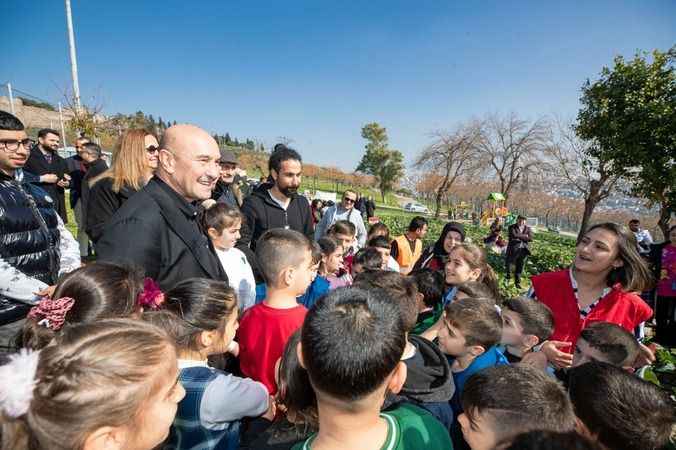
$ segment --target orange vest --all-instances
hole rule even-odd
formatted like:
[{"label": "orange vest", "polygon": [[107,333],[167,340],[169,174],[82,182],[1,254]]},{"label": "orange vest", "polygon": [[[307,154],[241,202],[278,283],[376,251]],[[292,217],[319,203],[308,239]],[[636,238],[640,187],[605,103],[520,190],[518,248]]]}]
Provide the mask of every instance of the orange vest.
[{"label": "orange vest", "polygon": [[411,252],[409,241],[405,235],[401,235],[393,240],[397,242],[398,252],[396,260],[401,267],[412,267],[420,257],[422,253],[422,242],[420,239],[416,239],[413,252]]}]

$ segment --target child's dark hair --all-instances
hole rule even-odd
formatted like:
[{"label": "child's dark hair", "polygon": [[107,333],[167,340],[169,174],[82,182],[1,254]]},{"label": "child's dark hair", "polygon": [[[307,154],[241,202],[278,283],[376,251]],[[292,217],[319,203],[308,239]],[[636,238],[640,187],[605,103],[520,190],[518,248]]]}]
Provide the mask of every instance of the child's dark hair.
[{"label": "child's dark hair", "polygon": [[365,271],[377,270],[381,269],[383,260],[379,252],[374,248],[370,247],[366,247],[361,249],[354,255],[352,265],[360,265]]},{"label": "child's dark hair", "polygon": [[179,350],[186,350],[199,351],[200,347],[197,339],[201,332],[219,330],[222,334],[225,330],[225,326],[232,313],[237,315],[237,300],[235,292],[226,282],[202,278],[191,278],[180,282],[165,294],[165,299],[162,311],[149,311],[143,315],[143,319],[163,329],[174,341]]},{"label": "child's dark hair", "polygon": [[317,242],[313,241],[310,241],[311,245],[311,257],[313,266],[320,264],[322,260],[322,254],[323,254],[322,250],[320,246]]},{"label": "child's dark hair", "polygon": [[220,233],[226,228],[232,227],[235,223],[239,222],[243,223],[244,217],[242,213],[236,208],[223,202],[218,202],[206,210],[205,210],[202,216],[202,224],[205,231],[212,228]]},{"label": "child's dark hair", "polygon": [[534,430],[524,433],[522,433],[502,444],[498,444],[496,449],[511,450],[604,450],[600,445],[574,431],[562,432],[543,430]]},{"label": "child's dark hair", "polygon": [[[319,247],[321,252],[321,256],[329,256],[334,253],[337,249],[341,247],[340,243],[332,237],[328,236],[324,236],[317,241]],[[322,271],[324,270],[324,263],[320,262],[319,270]]]},{"label": "child's dark hair", "polygon": [[517,298],[508,299],[504,302],[502,307],[516,313],[520,319],[524,334],[536,336],[541,343],[549,338],[553,332],[554,328],[554,319],[550,308],[540,302],[523,297],[515,297]]},{"label": "child's dark hair", "polygon": [[368,240],[367,245],[369,247],[390,249],[391,245],[389,239],[384,236],[376,236]]},{"label": "child's dark hair", "polygon": [[330,235],[343,234],[341,235],[356,236],[356,226],[351,222],[347,220],[340,220],[336,222],[329,228],[328,233]]},{"label": "child's dark hair", "polygon": [[286,407],[288,415],[293,415],[293,423],[302,425],[305,429],[303,434],[311,429],[318,429],[318,421],[316,397],[309,380],[307,372],[300,364],[297,354],[297,347],[301,340],[301,330],[299,329],[291,335],[286,344],[278,369],[278,382],[277,401]]},{"label": "child's dark hair", "polygon": [[423,301],[426,306],[432,308],[439,304],[443,297],[445,286],[444,276],[440,272],[425,268],[412,272],[410,275],[414,280],[417,286],[418,291],[423,295]]},{"label": "child's dark hair", "polygon": [[446,306],[445,311],[445,321],[449,324],[459,329],[462,333],[465,339],[466,346],[480,345],[486,350],[500,342],[502,331],[502,320],[494,304],[491,299],[479,298],[464,298],[457,299]]},{"label": "child's dark hair", "polygon": [[414,280],[402,275],[397,272],[386,270],[376,270],[361,273],[356,276],[353,285],[366,290],[373,289],[381,289],[387,293],[388,297],[397,305],[401,315],[405,332],[411,331],[416,325],[418,314],[416,295],[418,291]]},{"label": "child's dark hair", "polygon": [[301,337],[303,362],[313,386],[316,390],[342,401],[357,401],[375,391],[395,369],[403,353],[406,343],[404,330],[398,306],[387,298],[387,293],[378,289],[366,290],[352,287],[331,291],[317,302],[309,311],[303,324]]},{"label": "child's dark hair", "polygon": [[564,389],[558,382],[543,371],[526,365],[502,365],[485,369],[470,377],[464,386],[461,396],[461,401],[464,412],[470,423],[475,423],[479,413],[488,420],[498,441],[517,434],[537,429],[557,431],[574,431],[576,423],[572,405]]},{"label": "child's dark hair", "polygon": [[415,216],[411,221],[408,227],[408,231],[413,232],[419,229],[422,229],[426,224],[427,226],[428,222],[426,218],[422,216]]},{"label": "child's dark hair", "polygon": [[580,333],[580,337],[588,343],[590,347],[602,353],[610,364],[620,367],[633,365],[639,353],[639,345],[634,336],[619,325],[607,322],[593,322],[585,327]]},{"label": "child's dark hair", "polygon": [[480,269],[481,274],[477,280],[479,282],[484,284],[490,289],[493,294],[492,297],[496,299],[500,299],[500,296],[497,277],[494,271],[487,261],[486,253],[482,248],[470,243],[462,243],[456,245],[451,252],[461,252],[462,259],[469,265],[471,269]]},{"label": "child's dark hair", "polygon": [[591,433],[597,436],[598,441],[610,450],[635,450],[658,449],[667,444],[676,423],[674,404],[666,393],[657,386],[610,364],[599,362],[590,362],[569,370],[569,385],[568,389],[577,417],[581,420]]},{"label": "child's dark hair", "polygon": [[383,236],[388,239],[390,234],[389,229],[385,224],[381,222],[377,222],[370,227],[368,231],[367,237],[370,241],[374,236],[378,235]]},{"label": "child's dark hair", "polygon": [[494,304],[498,304],[500,299],[495,297],[495,294],[491,288],[485,284],[480,282],[474,281],[467,281],[469,282],[462,283],[456,286],[458,292],[460,292],[471,298],[488,298],[492,300]]},{"label": "child's dark hair", "polygon": [[[134,267],[102,262],[95,262],[79,268],[67,274],[58,282],[52,298],[57,299],[68,297],[74,299],[73,305],[66,313],[64,319],[64,327],[80,323],[88,323],[103,319],[124,318],[132,316],[137,310],[137,298],[143,287],[143,272]],[[46,346],[60,330],[56,332],[45,326],[37,324],[40,320],[27,318],[17,340],[18,347],[23,347],[37,350]]]},{"label": "child's dark hair", "polygon": [[301,264],[305,256],[306,252],[312,253],[312,247],[311,242],[307,237],[295,230],[276,228],[265,232],[258,240],[256,246],[256,257],[266,284],[274,287],[277,283],[280,272],[288,267],[296,267]]}]

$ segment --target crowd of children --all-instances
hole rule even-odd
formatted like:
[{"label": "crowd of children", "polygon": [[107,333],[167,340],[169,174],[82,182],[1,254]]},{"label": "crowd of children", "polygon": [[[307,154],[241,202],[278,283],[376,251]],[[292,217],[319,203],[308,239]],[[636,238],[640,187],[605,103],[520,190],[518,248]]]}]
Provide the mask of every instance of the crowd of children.
[{"label": "crowd of children", "polygon": [[[637,450],[660,449],[667,445],[676,425],[674,401],[662,390],[634,373],[652,356],[634,332],[653,312],[632,292],[645,286],[647,273],[620,228],[607,224],[591,228],[579,244],[571,269],[535,277],[530,296],[503,299],[483,249],[466,241],[463,225],[448,223],[435,245],[421,252],[419,246],[407,250],[422,255],[419,265],[407,259],[408,276],[399,272],[392,260],[388,227],[376,223],[368,233],[367,246],[355,252],[355,224],[337,220],[316,243],[294,230],[270,229],[258,241],[254,249],[264,284],[257,286],[244,254],[235,248],[243,216],[234,208],[218,203],[206,211],[202,222],[228,275],[229,283],[199,278],[185,279],[164,293],[138,270],[109,263],[93,262],[62,277],[53,294],[33,308],[16,342],[22,351],[8,356],[0,368],[0,410],[2,450],[13,449],[314,449],[548,449]],[[397,251],[403,252],[408,244],[400,238]]]}]

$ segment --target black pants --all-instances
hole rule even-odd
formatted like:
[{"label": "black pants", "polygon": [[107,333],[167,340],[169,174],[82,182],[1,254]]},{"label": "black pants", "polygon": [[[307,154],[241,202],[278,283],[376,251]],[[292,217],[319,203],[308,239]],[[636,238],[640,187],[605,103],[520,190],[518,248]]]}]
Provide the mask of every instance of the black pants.
[{"label": "black pants", "polygon": [[509,279],[511,275],[511,266],[513,263],[515,267],[514,271],[515,285],[520,285],[521,274],[522,274],[526,259],[528,255],[528,251],[525,249],[515,249],[508,259],[506,259],[505,264],[506,278]]},{"label": "black pants", "polygon": [[659,343],[665,346],[672,346],[676,345],[676,321],[675,317],[676,301],[676,297],[669,297],[657,296],[656,303],[656,310],[655,314],[656,320],[656,335],[655,340]]}]

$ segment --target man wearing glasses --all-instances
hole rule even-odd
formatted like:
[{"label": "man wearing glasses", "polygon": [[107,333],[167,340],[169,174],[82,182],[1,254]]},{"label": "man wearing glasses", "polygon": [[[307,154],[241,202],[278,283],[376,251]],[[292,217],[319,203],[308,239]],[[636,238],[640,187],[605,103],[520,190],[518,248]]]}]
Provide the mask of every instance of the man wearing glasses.
[{"label": "man wearing glasses", "polygon": [[326,234],[331,225],[340,220],[346,220],[352,222],[356,228],[356,236],[355,251],[365,246],[367,233],[361,213],[354,208],[357,198],[356,192],[347,189],[343,194],[341,202],[328,208],[321,220],[317,225],[315,231],[315,240],[318,240]]},{"label": "man wearing glasses", "polygon": [[26,163],[33,142],[29,139],[20,120],[7,112],[0,111],[0,212],[0,262],[0,346],[6,346],[9,339],[16,330],[18,321],[24,318],[32,304],[38,301],[38,295],[47,294],[50,287],[55,284],[59,275],[75,269],[80,265],[79,250],[77,244],[55,210],[53,200],[43,189],[25,181],[22,169]]}]

